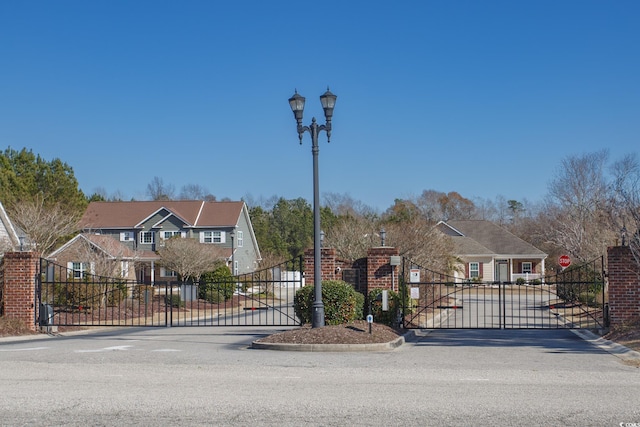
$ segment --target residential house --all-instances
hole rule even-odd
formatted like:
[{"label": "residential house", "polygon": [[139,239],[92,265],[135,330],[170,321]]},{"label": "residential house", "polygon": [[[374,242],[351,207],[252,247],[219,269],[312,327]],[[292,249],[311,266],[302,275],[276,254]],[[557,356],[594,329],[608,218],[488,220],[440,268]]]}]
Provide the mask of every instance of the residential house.
[{"label": "residential house", "polygon": [[136,280],[135,263],[137,256],[136,252],[126,245],[108,235],[88,233],[83,233],[76,236],[48,256],[48,260],[55,260],[57,264],[67,267],[69,278],[79,279],[84,278],[87,273],[99,276],[129,280]]},{"label": "residential house", "polygon": [[456,254],[464,265],[464,270],[456,273],[456,277],[463,279],[479,280],[487,282],[514,282],[521,278],[528,282],[538,279],[542,281],[545,271],[545,261],[547,254],[501,227],[489,221],[481,220],[451,220],[438,223],[437,228],[446,235],[450,236],[454,243]]},{"label": "residential house", "polygon": [[[83,237],[77,236],[74,240],[50,255],[49,259],[57,259],[81,268],[91,268],[85,259],[70,259],[68,257],[81,255],[71,249],[81,242],[89,242],[112,259],[128,263],[125,269],[123,264],[121,269],[123,273],[134,265],[136,280],[141,283],[153,283],[157,281],[175,280],[176,273],[162,267],[157,251],[167,239],[174,237],[198,239],[201,244],[212,246],[212,253],[221,254],[236,275],[255,271],[260,260],[260,254],[245,202],[226,202],[179,200],[169,201],[91,202],[80,221]],[[108,244],[104,237],[108,237],[112,243]],[[97,240],[95,236],[104,236]]]},{"label": "residential house", "polygon": [[20,241],[24,242],[24,237],[21,241],[18,231],[9,218],[1,202],[0,205],[0,258],[6,252],[20,249]]}]

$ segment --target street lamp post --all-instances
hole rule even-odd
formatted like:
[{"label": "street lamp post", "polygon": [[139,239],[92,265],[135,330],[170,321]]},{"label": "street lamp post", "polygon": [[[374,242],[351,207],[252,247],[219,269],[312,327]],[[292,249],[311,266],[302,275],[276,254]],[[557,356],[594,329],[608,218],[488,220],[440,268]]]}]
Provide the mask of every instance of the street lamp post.
[{"label": "street lamp post", "polygon": [[322,327],[325,326],[325,312],[322,297],[321,270],[321,242],[319,190],[318,163],[318,135],[320,131],[324,130],[327,135],[328,142],[330,142],[331,130],[331,121],[337,96],[333,94],[328,89],[325,93],[319,97],[323,108],[326,121],[325,125],[318,125],[315,117],[312,117],[312,121],[310,126],[303,126],[302,123],[305,98],[299,95],[296,90],[293,96],[289,99],[289,103],[297,123],[297,130],[301,144],[305,132],[309,132],[312,140],[313,172],[313,199],[314,221],[314,301],[312,307],[312,328]]}]

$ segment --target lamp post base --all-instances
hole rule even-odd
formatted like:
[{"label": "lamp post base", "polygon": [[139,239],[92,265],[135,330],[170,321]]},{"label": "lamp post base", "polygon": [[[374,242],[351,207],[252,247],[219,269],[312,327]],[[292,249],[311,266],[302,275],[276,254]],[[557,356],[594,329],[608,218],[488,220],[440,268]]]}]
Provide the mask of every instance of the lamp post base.
[{"label": "lamp post base", "polygon": [[324,307],[321,303],[317,305],[315,303],[312,307],[313,312],[312,315],[312,328],[325,327],[325,312]]}]

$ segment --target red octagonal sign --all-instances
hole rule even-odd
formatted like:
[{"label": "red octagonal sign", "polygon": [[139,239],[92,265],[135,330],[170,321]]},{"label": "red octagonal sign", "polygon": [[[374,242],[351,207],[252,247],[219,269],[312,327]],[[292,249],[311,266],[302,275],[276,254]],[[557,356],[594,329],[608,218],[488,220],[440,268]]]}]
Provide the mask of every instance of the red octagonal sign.
[{"label": "red octagonal sign", "polygon": [[571,260],[569,256],[567,255],[561,255],[559,258],[558,262],[561,267],[566,268],[570,266],[571,264]]}]

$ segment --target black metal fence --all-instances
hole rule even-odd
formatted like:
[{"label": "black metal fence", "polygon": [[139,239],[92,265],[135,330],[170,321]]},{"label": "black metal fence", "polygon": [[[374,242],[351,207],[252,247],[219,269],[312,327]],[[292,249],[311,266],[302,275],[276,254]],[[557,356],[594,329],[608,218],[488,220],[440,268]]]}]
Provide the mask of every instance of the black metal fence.
[{"label": "black metal fence", "polygon": [[146,284],[114,278],[99,276],[67,268],[45,259],[41,260],[36,292],[39,309],[37,322],[43,326],[202,326],[292,326],[300,324],[293,307],[295,293],[303,284],[302,269],[303,265],[301,257],[272,267],[247,274],[221,279],[202,280],[198,283],[169,282]]},{"label": "black metal fence", "polygon": [[545,278],[530,281],[520,280],[516,282],[488,282],[468,280],[434,272],[413,263],[405,259],[401,281],[403,308],[402,319],[405,328],[502,329],[530,329],[575,328],[598,329],[608,326],[606,285],[603,258],[592,261]]}]

